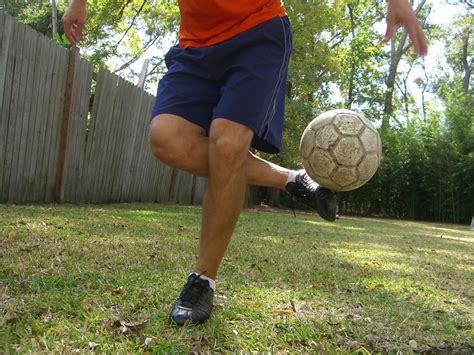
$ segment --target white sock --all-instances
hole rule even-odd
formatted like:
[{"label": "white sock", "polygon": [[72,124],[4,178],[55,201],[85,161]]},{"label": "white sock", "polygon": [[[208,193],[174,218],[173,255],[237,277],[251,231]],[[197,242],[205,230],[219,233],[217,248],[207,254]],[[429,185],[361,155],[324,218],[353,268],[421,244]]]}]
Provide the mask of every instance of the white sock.
[{"label": "white sock", "polygon": [[298,171],[296,170],[291,170],[288,175],[286,183],[287,184],[291,182],[295,182],[296,177],[298,173]]},{"label": "white sock", "polygon": [[210,287],[214,292],[216,289],[216,282],[212,279],[202,274],[200,274],[196,272],[191,272],[189,276],[193,274],[198,275],[200,275],[199,279],[207,280],[209,283]]}]

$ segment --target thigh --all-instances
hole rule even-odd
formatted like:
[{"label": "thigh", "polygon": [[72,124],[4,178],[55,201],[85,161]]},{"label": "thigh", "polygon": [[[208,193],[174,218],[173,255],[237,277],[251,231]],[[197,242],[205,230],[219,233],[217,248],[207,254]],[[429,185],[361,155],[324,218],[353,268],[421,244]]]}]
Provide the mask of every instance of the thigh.
[{"label": "thigh", "polygon": [[165,56],[165,61],[168,71],[160,81],[158,85],[156,101],[152,111],[152,117],[164,114],[174,115],[183,118],[188,121],[203,128],[207,132],[210,126],[213,110],[219,99],[220,95],[220,89],[209,70],[204,60],[202,60],[206,55],[206,48],[180,48],[174,45]]},{"label": "thigh", "polygon": [[180,116],[169,114],[160,114],[153,118],[150,125],[149,138],[152,147],[157,147],[178,153],[183,152],[187,152],[189,148],[206,136],[206,132],[204,128]]},{"label": "thigh", "polygon": [[213,118],[224,117],[245,125],[254,131],[253,147],[270,153],[276,153],[280,150],[283,124],[283,107],[289,58],[292,47],[291,31],[287,18],[277,17],[241,35],[224,44],[233,55],[228,55],[223,71],[219,73],[219,78],[223,84],[220,99],[213,113]]},{"label": "thigh", "polygon": [[183,117],[172,114],[159,114],[152,119],[150,126],[150,130],[155,134],[163,134],[163,135],[176,137],[180,136],[184,137],[195,136],[201,137],[206,135],[206,132],[201,126],[194,123]]}]

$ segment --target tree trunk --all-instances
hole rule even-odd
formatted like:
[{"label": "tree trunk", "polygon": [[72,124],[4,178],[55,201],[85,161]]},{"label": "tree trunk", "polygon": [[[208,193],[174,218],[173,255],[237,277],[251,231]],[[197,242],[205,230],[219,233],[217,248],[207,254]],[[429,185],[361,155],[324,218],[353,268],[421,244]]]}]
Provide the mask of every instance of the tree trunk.
[{"label": "tree trunk", "polygon": [[[356,66],[355,59],[351,59],[351,66],[349,82],[348,91],[348,95],[346,104],[346,108],[350,110],[352,108],[352,104],[354,100],[354,79],[356,70]],[[352,40],[354,40],[355,36],[355,24],[354,15],[352,7],[349,4],[348,7],[350,17],[351,27],[351,32]]]},{"label": "tree trunk", "polygon": [[382,131],[386,131],[389,126],[390,117],[393,112],[393,97],[395,88],[398,66],[403,55],[408,49],[408,45],[406,47],[407,33],[404,29],[397,46],[395,36],[391,41],[391,49],[389,70],[388,75],[386,81],[386,88],[384,105],[382,127]]},{"label": "tree trunk", "polygon": [[463,55],[462,59],[464,74],[462,79],[464,92],[468,94],[470,86],[470,79],[472,72],[472,63],[473,62],[469,63],[468,58],[468,50],[469,42],[471,31],[469,30],[463,34],[463,50],[462,55]]}]

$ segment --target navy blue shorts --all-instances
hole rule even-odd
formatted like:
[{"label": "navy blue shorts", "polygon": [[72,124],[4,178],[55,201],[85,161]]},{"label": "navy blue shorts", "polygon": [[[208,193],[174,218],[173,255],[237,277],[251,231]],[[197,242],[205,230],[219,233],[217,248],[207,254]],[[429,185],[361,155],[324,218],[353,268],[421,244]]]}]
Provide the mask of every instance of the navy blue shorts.
[{"label": "navy blue shorts", "polygon": [[252,129],[254,133],[252,147],[268,153],[279,153],[281,148],[285,97],[288,65],[292,44],[291,26],[287,17],[275,17],[227,40],[211,46],[181,48],[177,46],[172,47],[166,55],[165,60],[168,71],[159,82],[156,101],[152,113],[152,117],[161,114],[174,114],[204,128],[207,135],[213,118],[223,118],[240,123]]}]

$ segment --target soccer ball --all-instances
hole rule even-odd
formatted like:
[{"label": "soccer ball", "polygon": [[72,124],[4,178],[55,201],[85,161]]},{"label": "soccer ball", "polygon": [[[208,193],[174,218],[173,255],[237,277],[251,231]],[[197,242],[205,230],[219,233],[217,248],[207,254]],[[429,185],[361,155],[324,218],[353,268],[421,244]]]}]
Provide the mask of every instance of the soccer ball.
[{"label": "soccer ball", "polygon": [[311,178],[322,186],[335,191],[348,191],[353,190],[363,185],[370,180],[377,170],[380,162],[382,146],[379,135],[373,124],[360,114],[349,110],[340,109],[328,111],[318,116],[308,125],[303,133],[300,144],[300,153],[305,170]]}]

